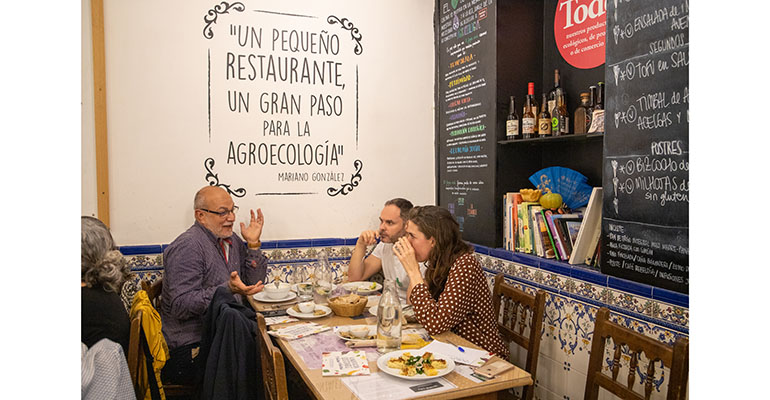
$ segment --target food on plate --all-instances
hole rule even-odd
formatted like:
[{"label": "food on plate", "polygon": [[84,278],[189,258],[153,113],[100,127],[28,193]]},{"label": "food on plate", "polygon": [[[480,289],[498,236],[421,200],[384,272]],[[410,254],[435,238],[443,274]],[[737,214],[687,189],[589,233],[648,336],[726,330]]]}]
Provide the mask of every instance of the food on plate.
[{"label": "food on plate", "polygon": [[369,327],[365,325],[358,326],[353,326],[347,329],[339,329],[338,334],[342,337],[348,339],[364,340],[368,340],[375,339],[376,335],[372,333]]},{"label": "food on plate", "polygon": [[412,356],[410,352],[406,352],[397,358],[392,358],[388,360],[387,365],[389,368],[398,369],[401,376],[410,376],[421,375],[434,376],[438,374],[438,370],[447,368],[446,360],[433,358],[433,354],[430,352],[426,352],[420,356]]},{"label": "food on plate", "polygon": [[326,315],[324,314],[326,314],[325,310],[321,309],[317,309],[312,313],[316,316]]},{"label": "food on plate", "polygon": [[315,306],[314,302],[310,301],[308,302],[303,302],[298,304],[298,309],[297,311],[304,313],[310,313],[314,311],[315,307]]}]

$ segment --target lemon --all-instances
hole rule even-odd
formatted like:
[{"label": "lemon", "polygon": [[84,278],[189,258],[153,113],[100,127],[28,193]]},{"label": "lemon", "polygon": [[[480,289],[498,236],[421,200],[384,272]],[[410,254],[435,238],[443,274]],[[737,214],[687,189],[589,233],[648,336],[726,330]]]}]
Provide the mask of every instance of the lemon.
[{"label": "lemon", "polygon": [[562,204],[563,200],[561,195],[557,193],[547,193],[540,197],[539,201],[542,207],[549,209],[555,209],[559,208]]}]

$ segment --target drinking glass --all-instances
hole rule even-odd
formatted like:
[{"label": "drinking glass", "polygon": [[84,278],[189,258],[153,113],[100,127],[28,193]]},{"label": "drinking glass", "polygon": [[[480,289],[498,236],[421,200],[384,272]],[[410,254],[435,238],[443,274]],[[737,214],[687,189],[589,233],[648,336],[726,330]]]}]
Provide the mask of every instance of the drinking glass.
[{"label": "drinking glass", "polygon": [[313,286],[306,266],[299,266],[295,266],[293,277],[293,283],[296,284],[298,296],[300,301],[310,301],[313,297]]}]

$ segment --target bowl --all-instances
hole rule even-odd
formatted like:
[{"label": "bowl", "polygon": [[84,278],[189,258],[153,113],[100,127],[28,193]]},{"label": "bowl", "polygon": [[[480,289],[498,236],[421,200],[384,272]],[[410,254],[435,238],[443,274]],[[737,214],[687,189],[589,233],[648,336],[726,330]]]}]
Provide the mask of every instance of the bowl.
[{"label": "bowl", "polygon": [[286,297],[291,287],[291,285],[287,283],[280,283],[278,287],[273,283],[268,284],[264,285],[264,290],[268,298],[275,299],[281,299]]},{"label": "bowl", "polygon": [[354,317],[362,314],[368,301],[367,297],[353,294],[346,295],[330,298],[328,302],[329,306],[336,315],[346,317]]},{"label": "bowl", "polygon": [[354,326],[350,327],[349,331],[351,335],[357,338],[364,338],[370,335],[370,330],[368,326],[364,325],[356,325],[358,326]]},{"label": "bowl", "polygon": [[302,302],[298,304],[298,307],[301,313],[311,313],[314,311],[315,307],[315,303],[311,301],[307,301],[309,302]]}]

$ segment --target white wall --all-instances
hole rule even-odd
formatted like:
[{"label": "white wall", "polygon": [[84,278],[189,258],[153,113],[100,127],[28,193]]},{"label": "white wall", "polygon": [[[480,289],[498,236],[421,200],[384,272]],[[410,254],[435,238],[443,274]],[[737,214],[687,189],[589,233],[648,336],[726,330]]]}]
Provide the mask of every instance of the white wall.
[{"label": "white wall", "polygon": [[[217,14],[208,39],[204,34],[206,14],[220,1],[104,1],[111,229],[120,245],[168,243],[193,222],[192,199],[196,190],[209,183],[204,160],[214,158],[218,182],[247,193],[234,201],[244,210],[261,207],[266,217],[263,240],[356,236],[363,228],[374,228],[383,202],[391,197],[407,197],[416,204],[431,204],[435,202],[433,1],[241,1],[246,10]],[[339,62],[339,85],[274,82],[268,79],[238,80],[227,74],[227,52],[237,54],[302,60]],[[229,142],[314,147],[336,144],[344,150],[331,165],[277,165],[228,163]],[[273,29],[331,35],[340,43],[337,55],[281,51],[279,40],[273,49]],[[259,95],[264,92],[301,96],[300,113],[267,115],[259,110]],[[91,184],[92,152],[83,138],[83,213],[95,208],[95,184]],[[311,95],[339,95],[344,109],[339,116],[310,115]],[[262,46],[241,47],[231,30],[239,27],[262,28]],[[249,112],[231,112],[228,107],[228,91],[249,92]],[[355,54],[351,31],[327,22],[329,15],[348,19],[361,35],[362,52]],[[262,124],[271,120],[288,121],[292,128],[289,136],[265,135]],[[356,159],[361,161],[360,182],[345,195],[328,196],[327,190],[351,183]],[[309,182],[288,182],[278,179],[281,172],[308,173]],[[343,180],[335,182],[312,182],[313,173],[330,173]],[[308,122],[310,136],[299,136],[295,124]],[[247,222],[248,211],[241,211],[237,220]],[[84,120],[83,136],[91,135]],[[84,107],[89,93],[84,89]]]},{"label": "white wall", "polygon": [[93,90],[94,86],[93,75],[93,57],[91,37],[91,4],[89,0],[83,0],[81,4],[81,23],[82,27],[81,46],[81,167],[81,215],[97,216],[96,174],[95,167],[95,143],[94,134],[95,130],[94,113],[94,101]]}]

